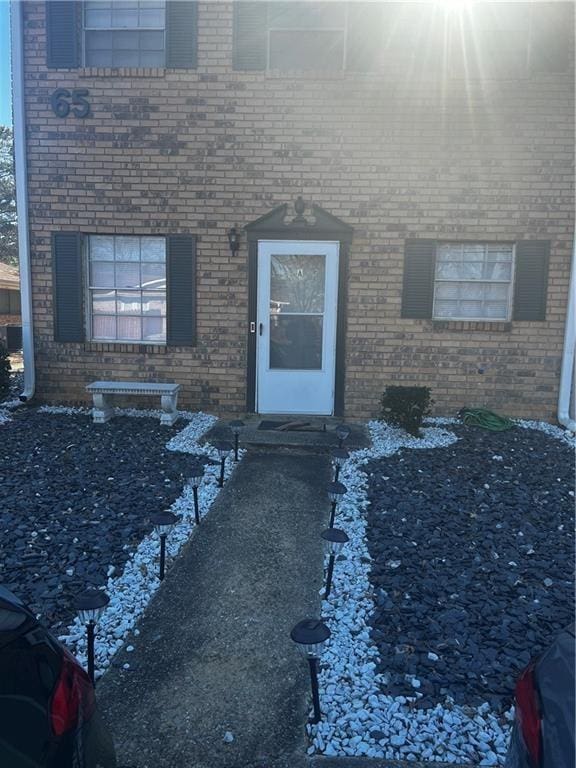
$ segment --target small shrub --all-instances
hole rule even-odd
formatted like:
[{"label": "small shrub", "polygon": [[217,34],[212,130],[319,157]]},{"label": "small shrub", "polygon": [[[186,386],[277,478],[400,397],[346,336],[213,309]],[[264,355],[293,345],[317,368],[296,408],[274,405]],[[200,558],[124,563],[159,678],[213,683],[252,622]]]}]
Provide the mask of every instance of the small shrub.
[{"label": "small shrub", "polygon": [[10,378],[11,366],[7,349],[0,341],[0,396],[8,394],[10,385]]},{"label": "small shrub", "polygon": [[401,427],[414,437],[421,437],[420,428],[425,417],[430,414],[432,401],[429,387],[391,386],[387,386],[381,398],[381,419],[389,424]]}]

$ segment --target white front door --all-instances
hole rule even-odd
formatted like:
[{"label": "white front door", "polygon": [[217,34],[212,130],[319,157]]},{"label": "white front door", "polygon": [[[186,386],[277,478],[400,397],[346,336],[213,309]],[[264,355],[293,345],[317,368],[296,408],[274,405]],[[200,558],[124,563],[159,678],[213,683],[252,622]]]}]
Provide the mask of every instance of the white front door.
[{"label": "white front door", "polygon": [[258,243],[257,371],[256,384],[257,413],[331,415],[334,409],[334,398],[339,242],[266,240]]}]

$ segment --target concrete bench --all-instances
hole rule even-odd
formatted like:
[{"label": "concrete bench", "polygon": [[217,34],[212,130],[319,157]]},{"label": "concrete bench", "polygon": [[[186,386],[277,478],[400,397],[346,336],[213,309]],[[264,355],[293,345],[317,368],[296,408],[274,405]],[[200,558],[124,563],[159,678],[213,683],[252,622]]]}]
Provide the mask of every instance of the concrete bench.
[{"label": "concrete bench", "polygon": [[109,400],[112,395],[160,395],[162,412],[160,420],[161,424],[172,426],[178,418],[177,401],[180,384],[107,381],[99,381],[88,384],[86,388],[93,398],[93,423],[105,423],[113,417],[113,409]]}]

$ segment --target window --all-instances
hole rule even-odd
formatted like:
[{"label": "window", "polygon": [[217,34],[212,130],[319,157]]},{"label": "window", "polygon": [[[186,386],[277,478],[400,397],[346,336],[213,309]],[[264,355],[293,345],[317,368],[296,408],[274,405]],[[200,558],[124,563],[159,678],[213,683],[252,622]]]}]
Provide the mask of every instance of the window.
[{"label": "window", "polygon": [[320,71],[340,71],[344,70],[371,71],[376,68],[382,43],[381,26],[384,3],[355,1],[351,2],[330,1],[317,2],[294,0],[276,0],[272,2],[247,2],[236,0],[234,4],[234,67],[239,70]]},{"label": "window", "polygon": [[160,237],[111,236],[90,236],[88,240],[89,324],[92,340],[156,343],[166,343],[166,238]]},{"label": "window", "polygon": [[0,289],[0,314],[20,315],[21,311],[19,290],[17,291],[6,289]]},{"label": "window", "polygon": [[313,3],[288,0],[288,2],[273,2],[269,4],[267,29],[268,37],[268,66],[273,69],[288,70],[342,70],[344,61],[344,47],[346,20],[346,7],[344,3],[335,2]]},{"label": "window", "polygon": [[436,263],[434,281],[434,295],[433,318],[445,320],[486,320],[505,321],[510,319],[511,308],[514,250],[512,244],[439,243],[436,248]]},{"label": "window", "polygon": [[164,0],[87,0],[84,5],[84,37],[85,65],[103,67],[163,67],[165,63],[165,21],[166,9]]}]

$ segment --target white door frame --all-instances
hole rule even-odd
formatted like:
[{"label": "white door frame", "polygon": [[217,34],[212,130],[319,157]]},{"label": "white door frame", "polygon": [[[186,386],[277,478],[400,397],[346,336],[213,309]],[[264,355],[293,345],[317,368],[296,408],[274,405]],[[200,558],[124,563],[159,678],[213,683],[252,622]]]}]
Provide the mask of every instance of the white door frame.
[{"label": "white door frame", "polygon": [[[332,240],[257,240],[257,288],[255,405],[258,413],[333,415],[336,374],[336,355],[340,242]],[[308,369],[270,368],[270,336],[273,317],[270,311],[270,281],[271,259],[272,255],[325,255],[324,303],[322,317],[321,367]],[[290,318],[289,313],[277,317]]]}]

